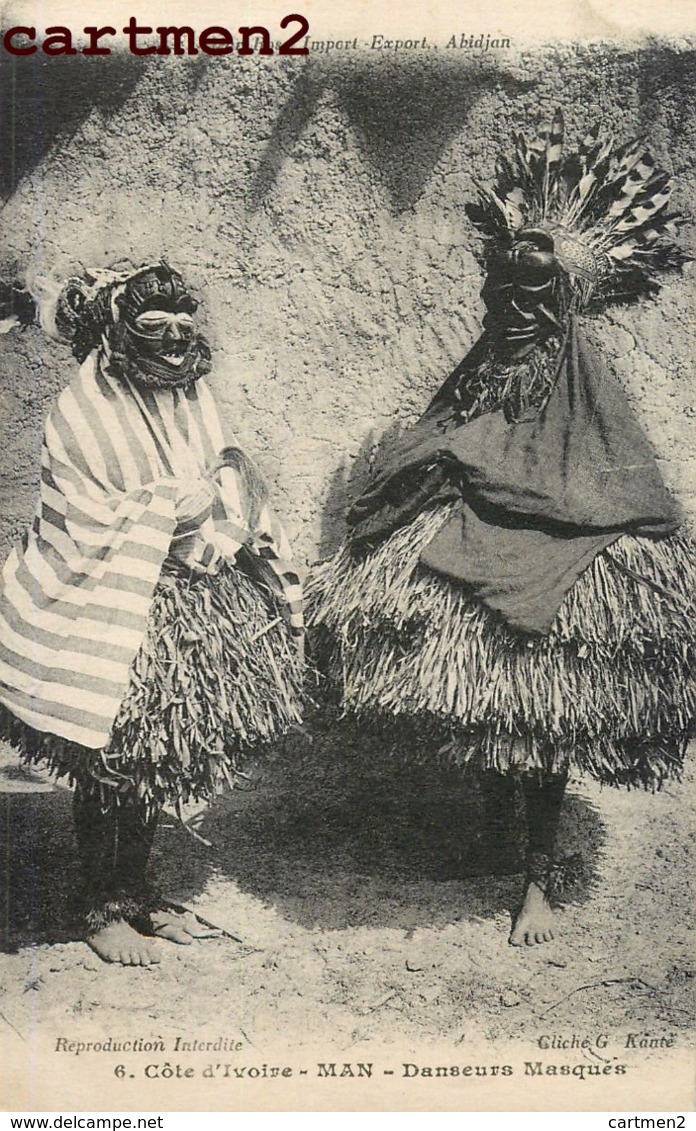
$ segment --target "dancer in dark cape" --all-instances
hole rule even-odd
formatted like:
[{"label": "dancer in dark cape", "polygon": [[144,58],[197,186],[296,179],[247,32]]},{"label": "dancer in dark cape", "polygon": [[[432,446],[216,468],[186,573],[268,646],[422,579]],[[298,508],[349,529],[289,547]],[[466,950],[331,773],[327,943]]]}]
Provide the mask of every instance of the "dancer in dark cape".
[{"label": "dancer in dark cape", "polygon": [[617,149],[594,128],[571,155],[563,152],[563,116],[557,110],[549,133],[529,143],[519,136],[514,161],[498,161],[497,182],[468,212],[486,238],[485,333],[445,383],[419,422],[402,436],[386,465],[350,510],[347,543],[332,560],[317,567],[308,588],[308,616],[320,660],[340,686],[348,711],[405,719],[447,732],[456,761],[518,778],[524,795],[528,828],[527,878],[523,905],[509,940],[515,945],[541,943],[553,937],[552,889],[559,876],[553,849],[568,773],[585,772],[606,783],[654,788],[679,773],[695,712],[694,559],[679,507],[664,487],[658,466],[618,381],[586,340],[582,315],[608,304],[653,295],[661,271],[679,267],[685,258],[674,245],[675,217],[666,213],[671,179],[635,141]]},{"label": "dancer in dark cape", "polygon": [[[224,439],[214,400],[204,378],[211,367],[211,351],[193,323],[197,305],[180,275],[164,263],[133,271],[103,272],[69,280],[53,301],[40,307],[43,327],[68,340],[81,367],[53,405],[45,427],[39,500],[32,525],[3,567],[0,588],[0,726],[29,758],[46,765],[73,784],[75,829],[84,875],[84,931],[88,942],[104,960],[143,966],[159,959],[148,935],[183,943],[210,933],[205,924],[148,888],[144,878],[161,807],[213,798],[225,780],[231,784],[246,752],[277,737],[300,720],[302,611],[300,586],[286,539],[250,459]],[[25,324],[32,316],[32,304],[16,291],[5,296]]]}]

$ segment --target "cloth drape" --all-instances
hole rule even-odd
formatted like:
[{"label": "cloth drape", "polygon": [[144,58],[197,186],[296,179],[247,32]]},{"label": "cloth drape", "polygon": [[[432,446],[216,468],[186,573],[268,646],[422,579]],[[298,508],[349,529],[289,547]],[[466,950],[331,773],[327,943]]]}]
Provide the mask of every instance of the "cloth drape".
[{"label": "cloth drape", "polygon": [[[452,396],[453,380],[466,371],[466,361],[445,384],[421,420],[404,435],[383,472],[354,505],[348,517],[352,544],[375,544],[412,519],[426,505],[441,499],[457,499],[460,503],[451,519],[424,550],[420,560],[429,568],[467,586],[475,597],[514,627],[533,632],[547,632],[567,592],[598,553],[622,534],[661,536],[673,533],[681,523],[680,510],[665,488],[653,451],[641,430],[618,380],[588,345],[573,318],[560,354],[558,377],[551,398],[533,421],[511,422],[500,409],[462,423]],[[480,343],[472,352],[475,359],[482,355]]]},{"label": "cloth drape", "polygon": [[202,379],[183,389],[144,389],[110,375],[106,360],[92,353],[56,401],[46,425],[42,450],[40,494],[32,526],[7,559],[0,583],[0,700],[16,717],[33,727],[95,749],[105,745],[129,682],[130,668],[143,639],[154,589],[168,558],[200,571],[215,572],[221,562],[235,559],[241,548],[263,566],[264,579],[275,583],[293,632],[302,631],[301,589],[282,527],[267,503],[253,501],[244,474],[225,458],[226,445],[213,397]]}]

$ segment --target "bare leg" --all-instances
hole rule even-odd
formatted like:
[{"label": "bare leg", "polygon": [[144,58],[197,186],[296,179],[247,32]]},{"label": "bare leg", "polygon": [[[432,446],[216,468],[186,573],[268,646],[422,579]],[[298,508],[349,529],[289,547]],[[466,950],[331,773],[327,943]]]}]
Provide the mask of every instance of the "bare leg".
[{"label": "bare leg", "polygon": [[567,774],[538,779],[531,774],[522,778],[528,829],[528,848],[526,889],[522,908],[514,924],[509,942],[516,946],[541,944],[552,940],[556,929],[554,912],[547,896],[546,885],[549,869],[552,864],[558,827],[567,780]]},{"label": "bare leg", "polygon": [[477,846],[486,874],[495,873],[513,873],[519,871],[519,861],[517,851],[511,840],[511,830],[515,829],[517,814],[516,810],[517,782],[511,774],[494,773],[490,772],[481,777],[482,803],[482,818],[477,839]]},{"label": "bare leg", "polygon": [[221,933],[217,928],[208,927],[201,923],[193,913],[160,897],[158,893],[148,890],[144,880],[158,819],[158,812],[145,813],[141,805],[121,805],[119,816],[119,840],[117,856],[118,880],[121,890],[131,894],[138,906],[138,911],[131,923],[150,937],[161,938],[180,945],[189,945],[196,939],[219,937]]},{"label": "bare leg", "polygon": [[136,799],[125,799],[119,804],[102,805],[97,794],[77,787],[74,798],[74,814],[75,828],[84,876],[86,936],[87,943],[104,961],[133,966],[147,966],[160,961],[153,945],[129,923],[142,912],[140,897],[143,891],[145,871],[157,821],[156,815],[148,820],[144,818]]}]

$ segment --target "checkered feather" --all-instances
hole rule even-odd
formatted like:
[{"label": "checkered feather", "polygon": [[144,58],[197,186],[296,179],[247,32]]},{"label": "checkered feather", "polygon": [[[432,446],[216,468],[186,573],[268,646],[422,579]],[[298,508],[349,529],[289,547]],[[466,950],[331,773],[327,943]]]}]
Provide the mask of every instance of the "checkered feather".
[{"label": "checkered feather", "polygon": [[523,229],[543,229],[552,237],[570,308],[581,309],[600,300],[628,300],[659,289],[659,274],[679,267],[690,258],[677,247],[679,215],[666,213],[672,190],[671,177],[645,149],[642,139],[633,139],[620,146],[596,124],[586,133],[573,152],[566,152],[563,112],[556,108],[549,130],[530,140],[519,134],[515,139],[514,155],[497,159],[495,184],[479,188],[479,204],[468,209],[471,219],[498,248],[512,246]]}]

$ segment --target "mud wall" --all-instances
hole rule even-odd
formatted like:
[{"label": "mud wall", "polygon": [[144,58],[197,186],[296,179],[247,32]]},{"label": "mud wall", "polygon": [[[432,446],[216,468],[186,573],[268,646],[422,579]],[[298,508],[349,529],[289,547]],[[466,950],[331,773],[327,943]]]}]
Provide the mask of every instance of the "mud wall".
[{"label": "mud wall", "polygon": [[[564,46],[519,53],[416,52],[394,60],[358,52],[321,58],[118,59],[17,60],[2,95],[4,120],[14,132],[14,163],[5,166],[0,261],[2,277],[27,268],[57,274],[127,259],[137,264],[164,256],[184,273],[199,296],[214,354],[212,381],[226,424],[256,457],[303,561],[327,555],[340,539],[346,502],[364,483],[375,446],[396,420],[413,420],[477,336],[481,320],[479,244],[463,209],[515,130],[545,126],[556,104],[563,108],[571,141],[598,119],[621,138],[645,132],[656,157],[679,177],[677,203],[688,213],[695,199],[696,65],[685,45],[659,42],[635,51],[606,45]],[[593,323],[592,330],[627,387],[661,459],[665,478],[696,513],[696,445],[693,434],[693,276],[669,280],[658,300],[619,310]],[[0,469],[3,481],[0,554],[31,515],[37,479],[41,425],[51,398],[73,372],[70,352],[33,329],[0,337]],[[694,248],[693,223],[683,233]]]}]

